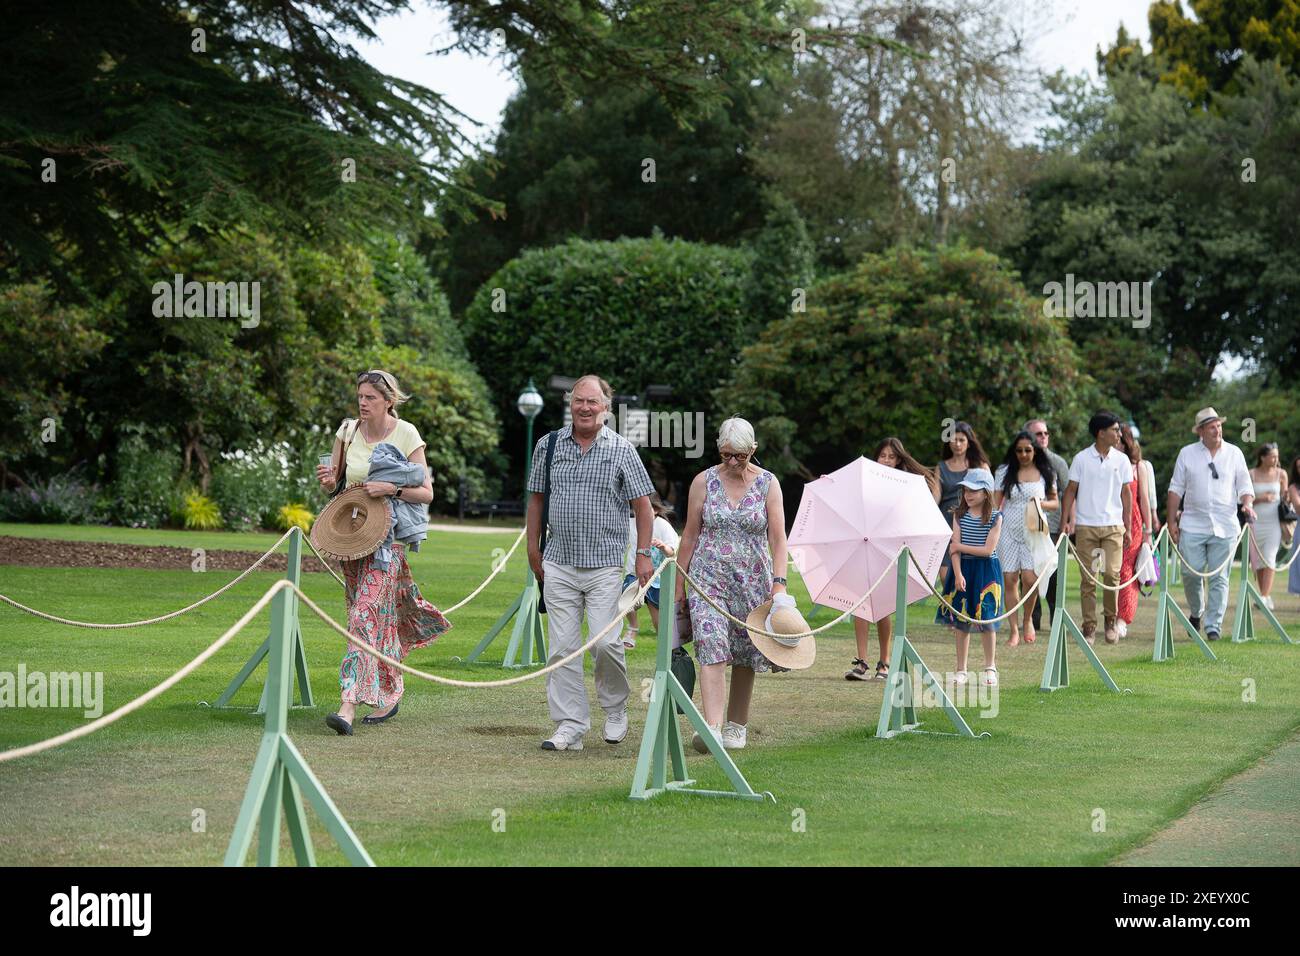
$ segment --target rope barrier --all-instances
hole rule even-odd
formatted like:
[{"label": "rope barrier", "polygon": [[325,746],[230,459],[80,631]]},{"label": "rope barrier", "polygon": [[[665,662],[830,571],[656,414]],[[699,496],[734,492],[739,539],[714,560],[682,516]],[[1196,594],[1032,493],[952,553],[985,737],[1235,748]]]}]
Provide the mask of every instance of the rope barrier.
[{"label": "rope barrier", "polygon": [[[932,583],[927,580],[927,586],[942,606],[948,610],[953,616],[972,624],[987,624],[996,623],[1013,617],[1037,591],[1037,585],[1029,588],[1016,605],[997,617],[980,619],[972,618],[952,606],[934,587]],[[909,556],[913,564],[924,578],[924,571],[916,560],[915,555],[909,551]]]},{"label": "rope barrier", "polygon": [[1264,560],[1262,554],[1258,549],[1257,541],[1252,541],[1254,548],[1254,552],[1258,557],[1262,565],[1262,569],[1268,569],[1277,572],[1287,571],[1300,554],[1300,544],[1293,543],[1290,556],[1282,565],[1275,565]]},{"label": "rope barrier", "polygon": [[[1069,549],[1078,563],[1080,572],[1097,586],[1104,590],[1117,592],[1122,591],[1138,580],[1141,571],[1136,570],[1128,580],[1115,585],[1109,585],[1094,576],[1087,567],[1082,557],[1072,542],[1069,542]],[[1160,530],[1152,542],[1151,547],[1153,556],[1161,539],[1167,534],[1167,525]]]},{"label": "rope barrier", "polygon": [[445,615],[453,613],[474,599],[504,568],[526,535],[526,528],[520,532],[512,546],[500,562],[477,588],[461,601],[449,608],[441,611]]},{"label": "rope barrier", "polygon": [[868,590],[855,604],[827,623],[811,630],[797,633],[774,633],[759,627],[751,626],[747,622],[732,615],[728,610],[714,602],[674,558],[674,563],[685,580],[705,602],[732,622],[764,636],[777,639],[800,638],[817,635],[842,621],[869,599],[874,590],[891,574],[892,569],[896,568],[897,554],[894,558]]},{"label": "rope barrier", "polygon": [[110,624],[87,622],[64,618],[34,609],[22,604],[0,593],[0,600],[18,609],[47,620],[71,626],[96,629],[124,629],[157,623],[171,619],[193,610],[214,599],[240,582],[269,558],[291,533],[292,529],[284,534],[273,546],[237,577],[216,591],[186,607],[158,617],[136,621]]},{"label": "rope barrier", "polygon": [[0,763],[39,753],[95,732],[127,715],[165,692],[187,676],[209,659],[252,620],[280,590],[293,586],[286,578],[273,584],[244,615],[221,636],[187,664],[156,686],[133,700],[85,725],[43,741],[0,752]]},{"label": "rope barrier", "polygon": [[309,534],[304,533],[302,536],[304,540],[321,563],[329,572],[333,576],[340,586],[346,588],[346,584],[343,578],[336,572],[330,564],[328,559],[317,550],[311,541]]},{"label": "rope barrier", "polygon": [[1206,572],[1199,571],[1191,566],[1182,555],[1180,550],[1175,544],[1174,551],[1185,570],[1201,578],[1211,578],[1218,575],[1233,562],[1242,536],[1249,526],[1243,525],[1232,545],[1228,558],[1214,571]]}]

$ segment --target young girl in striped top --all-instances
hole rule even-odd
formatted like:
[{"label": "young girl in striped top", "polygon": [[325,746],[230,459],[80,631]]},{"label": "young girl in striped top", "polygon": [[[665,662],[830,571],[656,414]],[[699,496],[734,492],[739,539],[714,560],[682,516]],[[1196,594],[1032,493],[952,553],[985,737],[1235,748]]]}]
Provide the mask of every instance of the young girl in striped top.
[{"label": "young girl in striped top", "polygon": [[[962,497],[953,517],[953,536],[949,550],[952,560],[943,589],[943,597],[953,608],[978,621],[990,620],[1002,613],[1003,576],[996,549],[1001,530],[1001,514],[993,506],[994,483],[990,472],[983,468],[971,468],[961,481]],[[995,659],[996,622],[985,624],[971,623],[955,616],[941,604],[935,622],[947,624],[957,631],[957,672],[953,682],[966,684],[970,630],[981,631],[985,663],[982,682],[989,687],[998,683]]]}]

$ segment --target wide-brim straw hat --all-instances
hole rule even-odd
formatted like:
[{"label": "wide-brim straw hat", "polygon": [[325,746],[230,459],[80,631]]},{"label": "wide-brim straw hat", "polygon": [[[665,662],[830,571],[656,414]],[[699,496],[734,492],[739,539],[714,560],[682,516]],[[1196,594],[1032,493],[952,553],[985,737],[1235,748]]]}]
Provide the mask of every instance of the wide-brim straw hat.
[{"label": "wide-brim straw hat", "polygon": [[622,616],[641,606],[644,600],[637,602],[637,595],[641,585],[634,579],[621,592],[618,600],[617,611],[618,615]]},{"label": "wide-brim straw hat", "polygon": [[362,484],[342,492],[328,503],[311,528],[310,537],[311,543],[320,553],[342,560],[356,560],[374,553],[390,532],[391,520],[387,499],[371,497]]},{"label": "wide-brim straw hat", "polygon": [[795,639],[796,643],[788,644],[767,636],[754,629],[769,630],[775,633],[788,634],[801,634],[811,629],[797,608],[787,607],[778,608],[772,617],[771,628],[764,627],[773,602],[769,599],[751,611],[746,620],[749,636],[755,647],[772,663],[791,670],[806,669],[812,666],[816,657],[816,644],[812,636]]},{"label": "wide-brim straw hat", "polygon": [[1206,424],[1215,421],[1226,421],[1226,417],[1218,415],[1217,411],[1212,406],[1201,409],[1196,413],[1195,424],[1192,429],[1193,433],[1198,433],[1199,428]]}]

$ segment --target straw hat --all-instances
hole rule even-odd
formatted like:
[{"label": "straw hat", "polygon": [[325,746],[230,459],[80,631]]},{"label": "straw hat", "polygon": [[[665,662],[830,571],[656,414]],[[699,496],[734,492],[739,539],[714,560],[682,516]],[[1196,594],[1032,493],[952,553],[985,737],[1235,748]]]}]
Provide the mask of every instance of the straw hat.
[{"label": "straw hat", "polygon": [[645,600],[637,601],[637,595],[641,585],[634,579],[621,592],[618,600],[617,611],[618,616],[623,616],[635,609],[640,607]]},{"label": "straw hat", "polygon": [[770,626],[765,625],[773,602],[769,599],[751,611],[746,620],[749,636],[755,647],[774,664],[791,670],[806,669],[813,665],[816,655],[815,641],[811,636],[781,639],[772,638],[756,632],[756,628],[780,634],[801,634],[811,629],[796,607],[778,607],[772,612]]},{"label": "straw hat", "polygon": [[359,485],[342,492],[333,498],[317,518],[311,529],[310,540],[318,551],[341,560],[356,560],[374,553],[389,534],[391,520],[387,499],[370,497],[363,486]]},{"label": "straw hat", "polygon": [[1226,421],[1226,417],[1219,415],[1212,406],[1201,409],[1196,413],[1195,424],[1192,429],[1194,433],[1198,433],[1199,428],[1206,424],[1216,421]]}]

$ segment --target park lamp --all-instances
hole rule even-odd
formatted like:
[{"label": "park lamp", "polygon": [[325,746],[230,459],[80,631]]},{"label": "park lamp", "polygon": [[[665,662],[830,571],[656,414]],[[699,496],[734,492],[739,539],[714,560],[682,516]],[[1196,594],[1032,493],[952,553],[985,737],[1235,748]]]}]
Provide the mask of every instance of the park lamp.
[{"label": "park lamp", "polygon": [[516,403],[518,411],[531,422],[543,408],[543,400],[530,377],[527,387],[519,396]]}]

